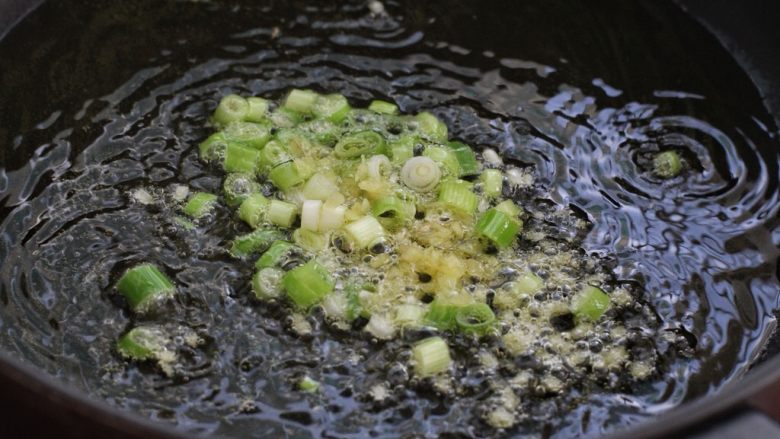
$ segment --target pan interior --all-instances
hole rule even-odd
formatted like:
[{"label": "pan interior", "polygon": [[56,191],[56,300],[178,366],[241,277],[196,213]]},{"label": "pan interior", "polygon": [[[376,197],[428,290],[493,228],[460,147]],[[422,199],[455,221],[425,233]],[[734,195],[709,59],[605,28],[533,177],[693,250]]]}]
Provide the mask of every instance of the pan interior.
[{"label": "pan interior", "polygon": [[[640,290],[657,315],[659,330],[647,336],[663,360],[653,378],[638,385],[588,393],[542,394],[516,389],[528,409],[526,420],[507,433],[563,437],[594,433],[635,422],[714,391],[744,371],[760,348],[778,306],[778,130],[749,79],[710,34],[670,3],[605,1],[585,4],[561,1],[494,2],[386,1],[384,14],[373,14],[362,0],[326,5],[305,2],[65,1],[46,2],[0,42],[0,219],[0,347],[29,363],[112,404],[192,431],[247,437],[398,436],[420,431],[478,436],[494,433],[472,415],[484,396],[480,391],[454,398],[401,388],[382,405],[363,397],[370,386],[392,379],[395,347],[331,335],[302,339],[289,332],[282,318],[247,299],[251,266],[240,266],[219,253],[230,230],[217,230],[205,237],[183,236],[128,196],[134,189],[184,184],[213,191],[221,181],[197,161],[197,143],[207,135],[205,121],[221,96],[231,91],[279,98],[291,87],[341,92],[356,104],[379,98],[395,100],[404,111],[431,110],[447,121],[452,135],[476,146],[492,146],[518,167],[533,170],[536,186],[528,199],[552,212],[570,208],[593,223],[579,243],[584,256],[602,260],[616,283]],[[190,352],[185,373],[176,379],[164,378],[148,368],[125,365],[112,349],[115,339],[132,324],[134,318],[116,303],[112,287],[125,267],[150,255],[164,262],[184,292],[182,319],[208,336],[206,348]],[[661,181],[646,170],[654,152],[669,149],[679,151],[690,167],[681,178]],[[303,398],[288,382],[303,371],[321,376],[326,389],[318,398]]]}]

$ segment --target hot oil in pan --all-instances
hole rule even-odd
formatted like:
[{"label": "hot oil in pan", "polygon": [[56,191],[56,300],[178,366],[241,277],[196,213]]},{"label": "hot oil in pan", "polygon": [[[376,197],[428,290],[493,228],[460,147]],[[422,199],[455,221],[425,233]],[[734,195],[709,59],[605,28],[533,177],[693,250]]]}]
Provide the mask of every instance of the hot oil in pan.
[{"label": "hot oil in pan", "polygon": [[[625,425],[714,390],[741,373],[760,347],[778,303],[777,259],[778,149],[774,123],[748,78],[707,33],[672,5],[649,2],[459,2],[386,2],[387,15],[372,15],[362,1],[330,6],[280,2],[223,5],[210,2],[61,2],[45,4],[1,42],[0,141],[3,167],[0,176],[2,207],[0,341],[5,350],[116,405],[196,431],[262,437],[314,435],[332,437],[399,436],[416,432],[480,435],[493,433],[472,416],[485,395],[477,391],[454,400],[400,388],[385,404],[366,403],[366,390],[377,382],[404,383],[404,371],[393,367],[400,346],[383,346],[325,332],[306,340],[291,335],[277,309],[265,309],[247,300],[251,266],[234,262],[221,250],[236,231],[219,225],[204,235],[182,234],[156,210],[131,201],[128,194],[139,188],[165,189],[176,182],[216,192],[221,180],[196,160],[196,145],[207,134],[204,122],[221,95],[231,92],[278,97],[291,87],[343,92],[354,104],[388,97],[408,112],[429,108],[447,120],[452,134],[471,144],[497,147],[519,166],[533,166],[539,191],[528,195],[538,205],[575,208],[594,223],[582,244],[584,252],[612,262],[615,280],[644,290],[660,318],[659,347],[674,353],[651,382],[617,391],[528,397],[530,419],[509,433],[533,432],[562,437]],[[125,365],[111,349],[116,339],[132,322],[114,301],[112,285],[129,264],[149,259],[163,262],[181,291],[174,319],[203,333],[207,344],[187,352],[177,379],[166,379],[150,370]],[[679,151],[691,166],[677,179],[659,180],[646,171],[652,153],[670,148]],[[304,371],[322,377],[324,391],[315,397],[302,397],[288,381]]]}]

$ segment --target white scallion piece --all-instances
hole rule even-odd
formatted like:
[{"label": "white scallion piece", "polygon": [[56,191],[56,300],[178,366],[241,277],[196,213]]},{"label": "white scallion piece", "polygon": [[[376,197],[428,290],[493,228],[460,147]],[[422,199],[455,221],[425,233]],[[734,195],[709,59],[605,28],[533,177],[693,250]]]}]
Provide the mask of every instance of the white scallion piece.
[{"label": "white scallion piece", "polygon": [[370,178],[376,179],[380,179],[383,173],[387,173],[392,167],[390,160],[384,155],[379,155],[372,156],[368,161],[367,164],[367,172]]},{"label": "white scallion piece", "polygon": [[146,189],[141,188],[134,190],[131,194],[134,200],[142,204],[147,205],[154,203],[154,197]]},{"label": "white scallion piece", "polygon": [[441,171],[438,164],[430,158],[422,156],[418,156],[407,160],[401,170],[401,179],[405,185],[414,190],[420,192],[428,192],[433,190],[439,182],[441,175]]},{"label": "white scallion piece", "polygon": [[365,328],[365,330],[378,339],[382,340],[386,340],[390,339],[394,336],[396,329],[392,321],[382,314],[373,314],[370,318]]},{"label": "white scallion piece", "polygon": [[323,202],[319,200],[306,200],[303,204],[301,212],[301,228],[315,232],[319,230],[320,219]]},{"label": "white scallion piece", "polygon": [[310,178],[305,185],[303,190],[303,194],[307,200],[317,200],[324,201],[334,193],[338,192],[338,186],[329,178],[323,174],[317,173]]},{"label": "white scallion piece", "polygon": [[503,165],[503,161],[496,151],[487,147],[482,153],[484,160],[489,164],[497,167]]}]

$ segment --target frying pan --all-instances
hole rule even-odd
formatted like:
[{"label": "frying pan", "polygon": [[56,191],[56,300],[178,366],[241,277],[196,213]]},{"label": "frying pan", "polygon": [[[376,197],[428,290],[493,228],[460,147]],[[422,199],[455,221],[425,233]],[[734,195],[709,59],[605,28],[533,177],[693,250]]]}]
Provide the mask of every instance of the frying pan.
[{"label": "frying pan", "polygon": [[[0,437],[55,435],[59,437],[178,438],[187,437],[168,427],[128,413],[118,411],[60,382],[55,381],[42,372],[0,351]],[[720,392],[683,405],[646,423],[637,425],[629,430],[614,432],[614,438],[659,437],[780,437],[780,426],[774,421],[780,421],[780,354],[780,337],[775,334],[766,341],[763,354],[752,369],[742,378],[724,387]],[[770,0],[751,0],[735,4],[729,1],[679,0],[678,4],[710,30],[750,76],[761,93],[765,104],[778,121],[780,113],[780,42],[775,33],[775,18],[780,16],[780,5]],[[0,2],[0,38],[39,5],[42,1],[4,0]]]}]

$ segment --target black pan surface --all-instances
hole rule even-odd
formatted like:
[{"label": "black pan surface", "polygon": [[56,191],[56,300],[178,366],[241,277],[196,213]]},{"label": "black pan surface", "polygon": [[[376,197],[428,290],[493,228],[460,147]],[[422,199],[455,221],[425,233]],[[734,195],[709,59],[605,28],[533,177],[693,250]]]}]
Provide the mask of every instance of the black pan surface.
[{"label": "black pan surface", "polygon": [[[45,243],[67,235],[81,226],[112,228],[104,213],[124,207],[122,196],[108,193],[61,206],[57,184],[82,181],[67,188],[74,191],[126,188],[146,182],[182,181],[209,186],[192,158],[193,146],[204,134],[196,128],[221,94],[230,91],[278,94],[293,85],[340,91],[357,102],[390,95],[406,109],[433,108],[455,123],[453,130],[472,142],[500,146],[520,164],[536,166],[551,203],[583,210],[595,225],[583,245],[590,254],[616,258],[616,279],[641,284],[657,309],[662,328],[691,350],[692,356],[669,357],[661,378],[643,390],[625,413],[626,400],[602,395],[581,406],[595,421],[588,425],[549,422],[548,433],[595,433],[637,421],[652,413],[714,392],[746,371],[772,331],[777,300],[777,128],[755,83],[710,33],[671,4],[603,2],[586,7],[564,2],[486,7],[465,2],[451,8],[388,2],[385,6],[396,21],[371,18],[362,2],[314,11],[299,3],[269,3],[264,10],[183,2],[117,4],[112,2],[50,3],[28,17],[0,43],[3,60],[0,123],[3,228],[0,339],[6,353],[111,403],[160,419],[186,419],[187,429],[233,435],[261,422],[271,435],[291,401],[265,402],[267,414],[235,414],[240,388],[218,388],[207,409],[175,404],[175,398],[149,406],[143,392],[127,391],[127,386],[153,381],[152,372],[140,370],[116,380],[119,362],[105,346],[132,320],[104,294],[122,263],[101,253],[111,239],[46,253]],[[643,152],[668,143],[687,153],[699,173],[678,184],[665,185],[641,175]],[[204,375],[193,375],[192,384],[156,383],[180,399],[202,384],[206,391],[249,353],[216,349],[203,362],[223,364]],[[629,169],[608,158],[594,169],[591,150],[573,148],[595,127],[601,138],[594,151],[625,151]],[[717,404],[706,398],[671,417],[668,426],[710,414],[742,396],[743,389]],[[282,424],[301,435],[318,429],[331,416],[296,417]],[[92,413],[93,405],[76,396],[73,415]],[[92,250],[105,264],[85,277]],[[229,427],[208,422],[214,414],[231,419]],[[158,155],[132,153],[140,146],[165,151]],[[64,222],[51,215],[51,205],[63,207]],[[76,304],[61,299],[62,290],[75,291]],[[60,389],[54,406],[75,397]],[[174,253],[165,255],[176,270],[184,270]],[[770,375],[756,372],[749,390]],[[378,434],[391,434],[398,427],[392,423]],[[107,418],[113,426],[124,422],[122,416]],[[54,262],[82,259],[81,266]],[[243,273],[227,276],[237,286]],[[518,20],[507,27],[507,10]],[[434,422],[423,424],[432,431],[442,427]],[[209,303],[211,313],[225,304]],[[637,242],[651,251],[636,252]],[[550,164],[568,167],[568,174]]]}]

